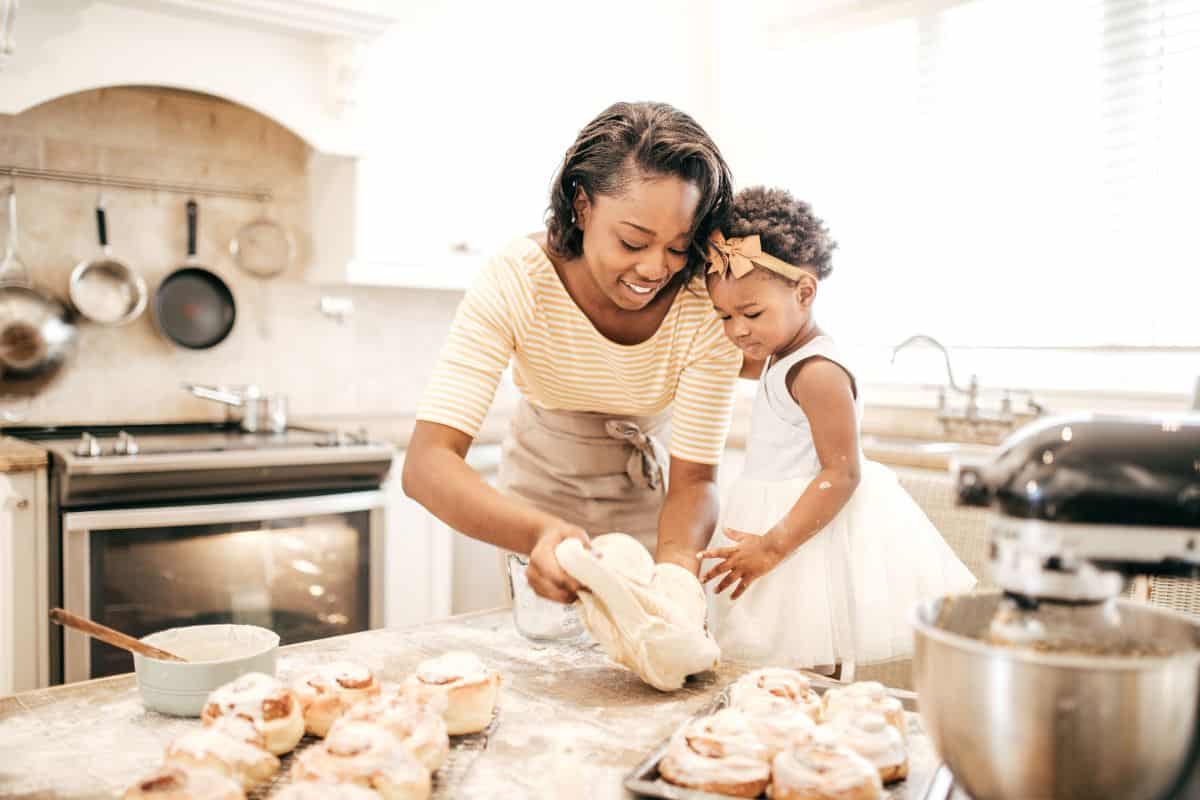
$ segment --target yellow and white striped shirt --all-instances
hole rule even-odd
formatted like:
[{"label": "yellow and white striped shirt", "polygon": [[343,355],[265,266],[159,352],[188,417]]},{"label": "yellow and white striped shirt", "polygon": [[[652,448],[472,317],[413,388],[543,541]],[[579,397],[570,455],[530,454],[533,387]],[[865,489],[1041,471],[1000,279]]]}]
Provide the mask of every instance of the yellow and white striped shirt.
[{"label": "yellow and white striped shirt", "polygon": [[548,410],[584,411],[644,417],[662,411],[673,403],[670,455],[703,464],[718,464],[728,431],[741,354],[724,335],[701,278],[679,291],[657,333],[639,345],[618,345],[602,335],[570,297],[547,256],[536,242],[523,236],[492,257],[460,305],[439,362],[418,409],[417,419],[443,424],[475,436],[480,429],[503,372],[512,358],[516,386],[531,403]]}]

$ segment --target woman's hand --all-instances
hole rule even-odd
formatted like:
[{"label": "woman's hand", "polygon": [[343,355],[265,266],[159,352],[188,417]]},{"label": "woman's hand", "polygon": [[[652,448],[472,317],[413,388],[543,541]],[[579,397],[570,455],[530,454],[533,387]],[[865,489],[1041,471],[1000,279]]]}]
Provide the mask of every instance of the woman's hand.
[{"label": "woman's hand", "polygon": [[713,558],[722,560],[703,576],[701,582],[706,583],[722,575],[727,574],[715,590],[718,595],[736,582],[740,582],[729,599],[736,600],[746,591],[753,582],[779,564],[788,552],[777,544],[780,537],[772,535],[774,531],[761,536],[726,528],[724,534],[734,541],[734,545],[701,551],[698,556],[701,560]]},{"label": "woman's hand", "polygon": [[555,550],[558,544],[570,538],[580,539],[587,547],[589,540],[585,531],[581,528],[556,519],[538,532],[537,542],[530,552],[529,564],[526,570],[527,580],[536,593],[548,599],[563,603],[573,602],[582,586],[565,572],[560,565],[555,554]]}]

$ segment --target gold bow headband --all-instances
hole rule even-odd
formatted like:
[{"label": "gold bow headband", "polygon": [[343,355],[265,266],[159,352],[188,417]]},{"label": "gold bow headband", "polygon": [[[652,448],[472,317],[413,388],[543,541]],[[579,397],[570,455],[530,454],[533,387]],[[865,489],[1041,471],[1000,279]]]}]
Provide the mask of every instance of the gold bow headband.
[{"label": "gold bow headband", "polygon": [[808,270],[792,265],[762,251],[759,235],[726,239],[720,231],[714,231],[710,237],[708,248],[708,258],[710,262],[707,272],[722,274],[729,272],[736,278],[741,278],[758,266],[778,274],[792,281],[799,281],[804,275],[813,275]]}]

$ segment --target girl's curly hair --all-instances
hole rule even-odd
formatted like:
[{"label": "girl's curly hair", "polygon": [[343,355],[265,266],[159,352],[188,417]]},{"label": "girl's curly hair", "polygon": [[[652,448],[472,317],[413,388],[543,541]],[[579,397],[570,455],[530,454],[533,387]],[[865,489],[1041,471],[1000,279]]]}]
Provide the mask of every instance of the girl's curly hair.
[{"label": "girl's curly hair", "polygon": [[759,235],[763,251],[795,266],[809,266],[816,269],[818,279],[825,279],[832,272],[832,252],[837,246],[821,219],[814,215],[810,204],[796,199],[787,190],[757,186],[741,190],[735,197],[723,229],[726,237],[739,237]]},{"label": "girl's curly hair", "polygon": [[718,228],[732,201],[732,174],[716,145],[695,119],[667,104],[650,102],[617,103],[609,107],[584,127],[566,153],[554,179],[546,219],[548,245],[553,252],[567,259],[582,256],[582,232],[574,222],[574,201],[578,187],[593,199],[597,195],[619,196],[633,180],[641,176],[675,176],[700,188],[701,196],[696,212],[685,278],[690,278],[705,265],[704,244],[713,230]]}]

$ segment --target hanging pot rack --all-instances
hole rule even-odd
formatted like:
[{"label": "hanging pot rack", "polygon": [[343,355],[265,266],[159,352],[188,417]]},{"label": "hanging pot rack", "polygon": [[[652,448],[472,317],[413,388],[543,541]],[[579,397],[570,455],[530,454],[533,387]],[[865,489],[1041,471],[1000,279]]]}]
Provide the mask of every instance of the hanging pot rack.
[{"label": "hanging pot rack", "polygon": [[114,188],[182,194],[192,196],[208,196],[229,198],[268,203],[273,197],[269,190],[259,187],[243,188],[204,184],[164,181],[90,173],[25,167],[14,165],[0,165],[0,175],[7,175],[10,181],[18,177],[78,184],[99,186],[108,189]]}]

